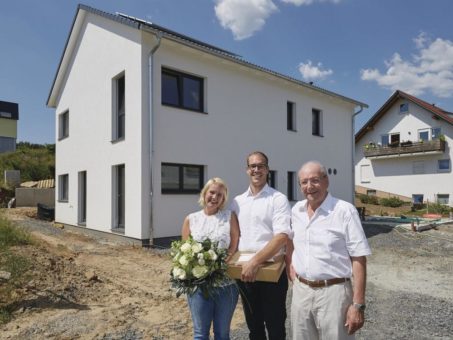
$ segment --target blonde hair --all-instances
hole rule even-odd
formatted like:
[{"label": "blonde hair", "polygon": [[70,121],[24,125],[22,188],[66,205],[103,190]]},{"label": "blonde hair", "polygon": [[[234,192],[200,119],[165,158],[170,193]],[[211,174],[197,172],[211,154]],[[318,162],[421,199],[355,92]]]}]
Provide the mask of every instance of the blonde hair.
[{"label": "blonde hair", "polygon": [[200,193],[199,199],[198,202],[200,206],[204,208],[206,204],[205,199],[205,195],[211,185],[216,184],[221,185],[224,189],[224,197],[223,201],[219,207],[220,210],[223,210],[228,200],[228,189],[226,183],[221,178],[215,177],[207,181]]}]

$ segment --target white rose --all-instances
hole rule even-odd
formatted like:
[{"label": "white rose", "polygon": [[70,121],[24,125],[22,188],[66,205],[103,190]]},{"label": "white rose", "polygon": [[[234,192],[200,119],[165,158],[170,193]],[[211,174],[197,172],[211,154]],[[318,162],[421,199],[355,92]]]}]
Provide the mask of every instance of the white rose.
[{"label": "white rose", "polygon": [[196,244],[192,245],[192,249],[193,253],[198,253],[203,249],[202,244],[198,243],[194,243]]},{"label": "white rose", "polygon": [[184,270],[180,268],[177,267],[173,269],[173,276],[178,278],[180,279],[184,279],[186,278],[186,274]]},{"label": "white rose", "polygon": [[186,266],[188,264],[188,260],[186,256],[187,255],[183,255],[179,260],[179,263],[184,266]]},{"label": "white rose", "polygon": [[205,262],[204,258],[199,258],[198,260],[198,264],[202,266],[206,265],[205,264]]},{"label": "white rose", "polygon": [[211,249],[208,251],[208,253],[211,259],[215,261],[217,258],[218,257],[216,253]]},{"label": "white rose", "polygon": [[199,259],[205,258],[204,257],[203,253],[199,253],[197,256],[198,260]]},{"label": "white rose", "polygon": [[186,253],[191,250],[191,245],[187,243],[185,243],[180,247],[182,248],[180,248],[182,252]]},{"label": "white rose", "polygon": [[202,277],[208,272],[208,268],[205,266],[195,266],[192,271],[192,273],[196,278],[200,278]]}]

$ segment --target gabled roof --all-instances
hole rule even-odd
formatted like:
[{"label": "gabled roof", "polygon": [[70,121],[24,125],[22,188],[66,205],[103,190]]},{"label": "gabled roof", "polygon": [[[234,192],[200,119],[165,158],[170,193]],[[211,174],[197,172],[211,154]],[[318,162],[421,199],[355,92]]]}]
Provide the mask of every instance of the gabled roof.
[{"label": "gabled roof", "polygon": [[328,95],[364,108],[369,105],[341,95],[299,80],[246,61],[236,54],[176,32],[156,24],[139,19],[134,17],[119,13],[113,14],[102,11],[85,5],[79,4],[73,22],[52,86],[48,97],[47,104],[50,107],[56,107],[56,99],[62,79],[68,65],[68,58],[67,53],[71,54],[73,41],[76,37],[72,37],[73,32],[77,31],[77,20],[80,13],[82,19],[86,12],[92,13],[128,26],[141,30],[147,31],[160,36],[165,39],[171,40],[233,62],[274,76],[296,84],[314,91]]},{"label": "gabled roof", "polygon": [[442,109],[438,107],[433,104],[430,104],[418,98],[399,90],[397,90],[386,102],[364,125],[355,135],[355,141],[356,143],[383,117],[394,104],[398,99],[404,99],[409,101],[423,108],[433,115],[447,122],[448,123],[453,124],[453,113]]}]

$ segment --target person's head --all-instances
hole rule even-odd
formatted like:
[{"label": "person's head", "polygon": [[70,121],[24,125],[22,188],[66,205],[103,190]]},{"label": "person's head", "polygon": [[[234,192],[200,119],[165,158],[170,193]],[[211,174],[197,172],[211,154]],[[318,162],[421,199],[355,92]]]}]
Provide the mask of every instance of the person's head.
[{"label": "person's head", "polygon": [[311,207],[314,209],[318,208],[322,203],[326,197],[328,192],[329,181],[326,169],[320,162],[316,161],[309,161],[303,165],[300,169],[298,173],[299,183],[301,190]]},{"label": "person's head", "polygon": [[247,174],[248,174],[251,187],[259,191],[264,187],[267,182],[268,175],[269,171],[268,164],[268,158],[263,152],[259,151],[254,151],[248,155],[247,160]]},{"label": "person's head", "polygon": [[219,210],[223,210],[228,200],[228,189],[226,184],[221,178],[215,177],[207,181],[200,193],[199,203],[202,208],[209,208]]}]

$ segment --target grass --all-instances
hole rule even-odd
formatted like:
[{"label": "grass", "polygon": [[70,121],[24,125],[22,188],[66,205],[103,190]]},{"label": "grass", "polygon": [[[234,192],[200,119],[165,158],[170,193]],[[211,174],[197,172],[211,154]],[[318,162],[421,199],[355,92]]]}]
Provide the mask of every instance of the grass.
[{"label": "grass", "polygon": [[11,319],[13,306],[17,297],[16,290],[24,285],[29,279],[28,274],[31,264],[28,259],[14,254],[11,248],[17,246],[23,246],[32,243],[30,234],[23,230],[17,227],[10,221],[0,214],[0,270],[8,272],[12,275],[9,280],[0,284],[0,325],[6,323]]}]

